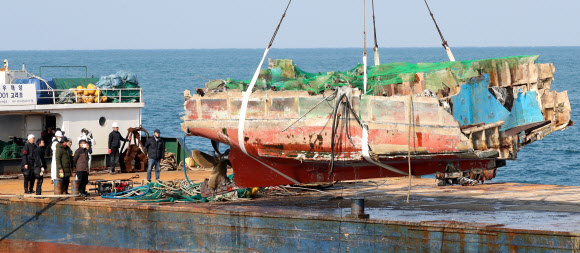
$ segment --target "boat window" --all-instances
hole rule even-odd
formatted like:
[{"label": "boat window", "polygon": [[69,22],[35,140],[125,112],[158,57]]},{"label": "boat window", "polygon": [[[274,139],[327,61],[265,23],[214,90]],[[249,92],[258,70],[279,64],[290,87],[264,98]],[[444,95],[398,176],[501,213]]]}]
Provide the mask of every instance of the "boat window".
[{"label": "boat window", "polygon": [[102,126],[104,126],[106,122],[106,118],[104,117],[100,117],[99,121],[99,125]]}]

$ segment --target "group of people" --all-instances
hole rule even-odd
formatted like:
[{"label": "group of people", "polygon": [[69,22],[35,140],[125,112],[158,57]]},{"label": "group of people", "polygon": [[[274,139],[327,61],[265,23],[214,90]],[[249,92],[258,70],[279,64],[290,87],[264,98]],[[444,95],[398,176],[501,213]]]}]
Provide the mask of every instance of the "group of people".
[{"label": "group of people", "polygon": [[[62,180],[61,188],[62,194],[68,194],[70,179],[73,173],[73,168],[76,168],[76,177],[79,182],[79,193],[86,196],[86,186],[88,183],[88,174],[90,170],[92,147],[95,143],[93,138],[87,129],[82,129],[81,134],[78,139],[79,143],[79,148],[73,153],[71,149],[72,144],[72,140],[66,137],[60,129],[55,129],[54,135],[51,146],[52,153],[51,172],[51,178],[53,181],[58,178]],[[42,138],[35,141],[35,136],[31,133],[22,151],[22,170],[24,177],[24,189],[26,194],[36,193],[36,195],[41,195],[44,173],[47,168],[46,159],[46,136],[49,134],[43,134]],[[34,191],[34,184],[36,180],[36,191]]]},{"label": "group of people", "polygon": [[[52,137],[51,149],[52,151],[51,176],[51,180],[62,179],[61,190],[63,194],[68,194],[70,178],[73,174],[73,169],[76,169],[76,178],[79,182],[78,190],[81,195],[86,196],[90,194],[86,191],[86,186],[89,182],[88,178],[91,166],[92,156],[92,148],[96,143],[91,133],[86,129],[81,129],[81,134],[77,140],[80,147],[73,153],[71,149],[72,144],[72,140],[66,137],[61,130],[57,129],[48,129],[42,133],[42,138],[37,140],[33,134],[28,135],[28,140],[22,151],[22,171],[24,178],[24,189],[26,194],[36,193],[37,195],[41,195],[44,172],[47,168],[45,157],[48,152],[46,149],[47,137]],[[152,138],[149,138],[144,146],[148,159],[147,181],[151,181],[151,171],[154,165],[155,167],[156,180],[159,180],[160,172],[160,165],[163,161],[165,150],[165,144],[163,140],[160,136],[160,130],[156,129]],[[116,122],[112,124],[113,130],[109,135],[108,148],[108,153],[110,156],[110,166],[108,170],[111,174],[115,174],[115,168],[119,161],[121,141],[126,142],[132,140],[129,138],[125,140],[119,132],[119,127]],[[34,191],[34,184],[36,180],[36,191]]]},{"label": "group of people", "polygon": [[34,193],[34,184],[37,180],[36,193],[37,195],[41,195],[42,190],[41,189],[43,181],[43,175],[46,167],[45,154],[44,156],[45,148],[45,144],[43,139],[36,140],[34,135],[30,134],[24,147],[22,151],[22,170],[24,178],[24,189],[26,194]]}]

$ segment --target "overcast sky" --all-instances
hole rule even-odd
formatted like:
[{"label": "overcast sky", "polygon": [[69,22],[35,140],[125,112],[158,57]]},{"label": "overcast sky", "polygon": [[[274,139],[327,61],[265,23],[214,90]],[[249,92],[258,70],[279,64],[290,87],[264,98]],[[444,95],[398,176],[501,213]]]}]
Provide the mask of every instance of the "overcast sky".
[{"label": "overcast sky", "polygon": [[[178,0],[134,0],[130,1],[114,0],[85,1],[73,0],[33,1],[21,0],[2,1],[2,32],[0,36],[0,50],[122,49],[254,48],[263,48],[267,45],[287,2],[280,0]],[[450,47],[523,46],[580,46],[580,0],[430,0],[430,5]],[[276,48],[325,48],[362,47],[363,15],[363,0],[294,0],[274,44]],[[375,0],[375,9],[379,47],[439,47],[441,42],[422,0]],[[367,0],[367,23],[368,47],[373,46],[371,1]]]}]

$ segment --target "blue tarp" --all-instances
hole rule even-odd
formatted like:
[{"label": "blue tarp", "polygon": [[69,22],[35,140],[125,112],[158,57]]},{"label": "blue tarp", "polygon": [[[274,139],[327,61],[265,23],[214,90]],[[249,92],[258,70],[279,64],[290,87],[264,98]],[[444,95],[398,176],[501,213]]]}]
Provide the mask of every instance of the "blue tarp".
[{"label": "blue tarp", "polygon": [[111,88],[120,86],[127,82],[129,82],[138,85],[138,82],[137,75],[131,72],[121,70],[114,74],[106,76],[101,76],[100,80],[95,84],[99,88]]}]

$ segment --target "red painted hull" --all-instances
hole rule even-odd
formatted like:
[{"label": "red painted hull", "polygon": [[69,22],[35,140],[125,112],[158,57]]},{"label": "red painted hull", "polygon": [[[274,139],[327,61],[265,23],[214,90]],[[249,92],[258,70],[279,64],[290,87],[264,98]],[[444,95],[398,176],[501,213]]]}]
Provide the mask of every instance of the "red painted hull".
[{"label": "red painted hull", "polygon": [[[238,128],[235,127],[237,121],[221,121],[222,127],[190,127],[186,129],[190,135],[200,136],[230,145],[231,151],[229,158],[234,170],[236,184],[241,187],[257,187],[290,184],[294,183],[254,159],[258,159],[287,176],[301,183],[309,183],[404,176],[408,175],[408,167],[407,153],[410,147],[412,152],[411,175],[425,175],[444,171],[450,163],[461,170],[480,169],[495,169],[495,159],[481,159],[473,155],[466,155],[463,149],[467,146],[458,133],[459,129],[455,132],[439,128],[420,125],[409,146],[409,131],[389,129],[393,124],[375,125],[369,132],[369,142],[374,154],[379,157],[376,161],[401,172],[394,172],[374,164],[363,158],[361,149],[362,145],[362,128],[351,121],[350,133],[352,142],[344,136],[337,141],[335,149],[335,164],[332,176],[330,172],[331,148],[331,133],[328,126],[305,125],[280,132],[289,122],[276,120],[266,121],[248,122],[244,133],[245,147],[250,157],[242,152],[238,143]],[[381,152],[381,147],[392,147],[389,152]]]},{"label": "red painted hull", "polygon": [[[260,157],[259,159],[269,165],[288,176],[302,183],[307,183],[352,180],[389,177],[402,175],[362,160],[356,161],[351,160],[344,162],[339,160],[335,162],[334,173],[330,176],[330,166],[328,161],[302,161],[294,159],[274,158],[270,158]],[[243,187],[259,187],[277,185],[293,184],[292,182],[246,155],[237,148],[231,148],[231,152],[229,157],[234,171],[234,177],[236,185]],[[426,158],[415,157],[411,162],[412,166],[412,175],[426,175],[444,171],[448,163],[453,163],[456,167],[472,169],[476,168],[489,169],[495,168],[495,159],[460,159],[456,155],[450,154],[451,155],[430,156]],[[396,169],[407,172],[408,170],[408,162],[405,156],[391,159],[379,159],[382,163],[393,167]]]}]

